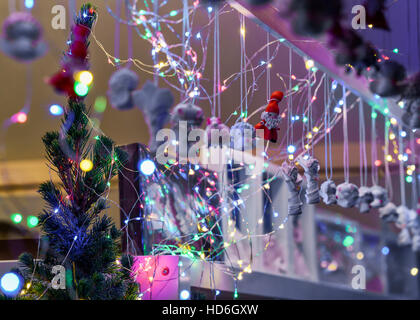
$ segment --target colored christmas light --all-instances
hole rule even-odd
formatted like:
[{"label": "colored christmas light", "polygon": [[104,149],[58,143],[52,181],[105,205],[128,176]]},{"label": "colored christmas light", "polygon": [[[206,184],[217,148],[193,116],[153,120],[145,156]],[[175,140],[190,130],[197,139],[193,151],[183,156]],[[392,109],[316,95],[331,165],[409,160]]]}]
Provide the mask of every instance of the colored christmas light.
[{"label": "colored christmas light", "polygon": [[342,243],[344,247],[348,247],[352,245],[354,242],[354,238],[351,236],[346,236],[343,241]]},{"label": "colored christmas light", "polygon": [[95,111],[99,113],[103,113],[106,109],[107,105],[107,98],[103,96],[98,96],[95,100],[94,107]]},{"label": "colored christmas light", "polygon": [[51,115],[58,116],[63,114],[63,109],[60,105],[56,104],[54,104],[49,107],[49,111]]},{"label": "colored christmas light", "polygon": [[24,4],[27,9],[32,9],[34,6],[34,0],[25,0]]},{"label": "colored christmas light", "polygon": [[38,217],[34,216],[28,216],[27,219],[27,225],[29,228],[33,228],[37,226],[39,222],[39,221]]},{"label": "colored christmas light", "polygon": [[0,280],[0,286],[1,290],[5,295],[10,296],[16,295],[20,290],[22,286],[22,282],[20,277],[16,274],[12,272],[9,272],[4,274]]},{"label": "colored christmas light", "polygon": [[75,80],[87,86],[89,86],[93,81],[93,75],[90,71],[84,70],[86,71],[81,71],[77,73],[76,72]]},{"label": "colored christmas light", "polygon": [[21,214],[19,213],[15,213],[11,215],[11,219],[13,223],[18,224],[22,222],[23,218]]},{"label": "colored christmas light", "polygon": [[89,91],[89,89],[87,85],[80,82],[75,82],[74,89],[75,92],[78,96],[83,97],[87,95]]},{"label": "colored christmas light", "polygon": [[92,161],[88,159],[85,159],[80,162],[80,167],[82,171],[87,172],[91,171],[93,169],[93,165]]},{"label": "colored christmas light", "polygon": [[187,290],[182,290],[180,293],[180,300],[188,300],[190,297],[190,292]]},{"label": "colored christmas light", "polygon": [[145,160],[144,160],[140,163],[139,168],[142,174],[146,175],[147,176],[151,175],[155,172],[156,168],[156,166],[154,162],[151,160],[147,159]]}]

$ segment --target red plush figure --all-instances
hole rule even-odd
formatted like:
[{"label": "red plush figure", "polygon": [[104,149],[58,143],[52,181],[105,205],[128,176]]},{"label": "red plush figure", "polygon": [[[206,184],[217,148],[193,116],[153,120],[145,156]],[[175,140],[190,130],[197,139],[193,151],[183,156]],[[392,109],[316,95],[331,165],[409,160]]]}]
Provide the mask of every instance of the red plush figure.
[{"label": "red plush figure", "polygon": [[281,119],[279,115],[280,111],[279,110],[278,103],[281,102],[284,96],[283,92],[279,91],[274,91],[271,96],[268,106],[266,108],[265,112],[262,113],[261,118],[262,120],[255,127],[256,130],[260,129],[264,129],[264,139],[270,141],[274,143],[277,142],[277,130],[279,130],[280,119]]}]

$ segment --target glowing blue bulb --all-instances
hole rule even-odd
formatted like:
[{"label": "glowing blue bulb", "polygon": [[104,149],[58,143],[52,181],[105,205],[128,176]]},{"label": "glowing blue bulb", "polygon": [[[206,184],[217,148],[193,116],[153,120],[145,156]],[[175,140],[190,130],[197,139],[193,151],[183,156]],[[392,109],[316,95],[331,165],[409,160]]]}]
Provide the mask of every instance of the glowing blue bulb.
[{"label": "glowing blue bulb", "polygon": [[188,300],[190,297],[190,292],[187,290],[182,290],[180,293],[180,299],[183,300]]},{"label": "glowing blue bulb", "polygon": [[344,105],[344,101],[342,100],[340,100],[339,103],[339,105],[342,105],[340,106]]},{"label": "glowing blue bulb", "polygon": [[12,272],[10,272],[3,275],[0,281],[0,287],[2,292],[6,295],[14,295],[18,293],[21,287],[21,281],[20,277],[16,274]]},{"label": "glowing blue bulb", "polygon": [[50,106],[49,111],[52,115],[57,116],[62,115],[63,113],[63,109],[60,105],[54,104]]},{"label": "glowing blue bulb", "polygon": [[153,174],[156,169],[156,167],[155,163],[151,160],[147,159],[148,160],[143,160],[140,164],[140,170],[144,175],[148,176],[152,174]]},{"label": "glowing blue bulb", "polygon": [[209,6],[207,9],[210,14],[213,10],[213,8]]},{"label": "glowing blue bulb", "polygon": [[333,81],[332,86],[332,90],[335,90],[337,87],[337,82],[335,81]]},{"label": "glowing blue bulb", "polygon": [[293,154],[296,150],[296,147],[292,145],[289,145],[287,148],[287,150],[289,154]]},{"label": "glowing blue bulb", "polygon": [[199,33],[197,33],[196,36],[197,39],[201,39],[201,34]]},{"label": "glowing blue bulb", "polygon": [[273,215],[276,219],[279,215],[278,212],[274,212]]},{"label": "glowing blue bulb", "polygon": [[405,131],[401,131],[400,134],[401,137],[406,137],[407,136],[407,132]]},{"label": "glowing blue bulb", "polygon": [[24,4],[27,9],[32,9],[34,5],[34,0],[25,0],[25,3]]},{"label": "glowing blue bulb", "polygon": [[388,255],[389,253],[389,248],[385,246],[386,247],[381,248],[383,249],[381,250],[383,255]]},{"label": "glowing blue bulb", "polygon": [[220,295],[220,291],[218,290],[216,290],[216,296]]}]

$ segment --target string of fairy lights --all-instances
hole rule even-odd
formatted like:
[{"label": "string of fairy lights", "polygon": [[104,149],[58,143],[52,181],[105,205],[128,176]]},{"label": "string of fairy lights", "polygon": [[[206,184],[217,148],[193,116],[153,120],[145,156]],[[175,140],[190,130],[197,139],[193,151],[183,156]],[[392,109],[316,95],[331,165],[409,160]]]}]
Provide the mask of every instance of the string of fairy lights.
[{"label": "string of fairy lights", "polygon": [[[187,257],[193,261],[218,261],[224,254],[227,267],[222,270],[237,282],[243,279],[245,274],[252,273],[252,261],[267,250],[270,240],[261,248],[251,247],[250,256],[231,261],[229,248],[241,242],[249,242],[253,239],[270,236],[285,229],[289,219],[288,214],[280,218],[273,202],[271,209],[276,220],[271,222],[272,231],[264,233],[261,227],[264,221],[264,210],[252,223],[244,213],[240,215],[241,228],[237,228],[237,222],[233,217],[235,210],[245,212],[247,204],[254,197],[267,193],[272,182],[279,178],[279,168],[269,169],[269,163],[277,163],[284,160],[292,162],[301,156],[312,155],[314,146],[324,139],[343,118],[343,105],[348,113],[358,105],[362,98],[357,97],[347,104],[353,94],[345,88],[341,96],[338,82],[330,79],[318,68],[313,60],[298,55],[290,49],[290,74],[275,73],[275,79],[271,78],[280,51],[287,43],[286,39],[267,40],[266,44],[248,56],[246,50],[246,19],[240,14],[240,26],[238,34],[241,42],[241,69],[220,81],[211,95],[206,88],[203,77],[206,66],[206,54],[215,21],[222,15],[234,13],[226,6],[219,8],[207,7],[208,22],[197,30],[192,27],[200,1],[195,1],[179,10],[166,10],[167,1],[146,1],[129,1],[129,19],[125,20],[114,13],[109,3],[105,0],[108,13],[120,23],[131,26],[142,40],[150,44],[152,65],[134,57],[126,59],[110,54],[96,36],[93,28],[92,36],[95,42],[104,53],[109,64],[119,66],[129,63],[146,74],[161,79],[173,89],[179,92],[184,101],[214,101],[230,91],[235,82],[241,81],[240,102],[225,121],[253,121],[266,106],[266,101],[250,108],[254,88],[261,87],[260,82],[265,81],[268,93],[274,86],[285,92],[285,100],[293,101],[292,110],[286,102],[280,112],[286,132],[277,145],[270,144],[262,156],[265,161],[262,171],[271,173],[265,178],[256,173],[222,187],[217,181],[225,181],[229,170],[226,165],[220,172],[212,172],[197,164],[181,165],[175,158],[159,168],[151,159],[142,159],[136,172],[146,181],[136,204],[150,214],[144,218],[140,216],[132,218],[118,203],[109,199],[110,183],[104,197],[125,214],[123,231],[131,222],[143,219],[150,223],[158,223],[166,230],[160,242],[152,245],[149,255],[178,255]],[[370,116],[375,122],[382,111],[385,116],[391,153],[384,149],[384,159],[377,158],[372,161],[377,168],[382,167],[385,162],[403,164],[406,184],[414,184],[416,180],[418,157],[415,146],[420,144],[420,137],[413,144],[414,136],[400,127],[397,119],[388,116],[390,110],[374,106]],[[82,97],[87,95],[95,77],[90,71],[83,70],[75,74],[75,93]],[[166,203],[171,194],[176,194],[176,203],[191,215],[181,223],[169,214]],[[319,115],[313,115],[323,88],[328,94],[328,103]],[[98,96],[93,104],[95,113],[103,113],[108,105],[105,96]],[[188,182],[190,193],[185,194],[173,182],[173,178]],[[94,166],[89,158],[80,161],[81,171],[89,172]],[[49,107],[51,115],[60,116],[64,109],[56,103]],[[94,138],[100,136],[102,131],[94,119],[90,119]],[[294,74],[293,67],[303,62],[306,72],[304,76]],[[22,214],[14,213],[11,217],[13,223],[20,224],[23,220]],[[30,229],[38,224],[37,217],[29,216],[27,222]],[[172,44],[168,43],[167,31],[180,42]],[[28,117],[26,112],[24,120],[23,115],[15,117],[16,122],[24,123]],[[238,290],[235,286],[233,298],[238,298]],[[151,287],[138,294],[140,299]],[[28,1],[24,4],[33,7],[34,1]],[[206,243],[208,247],[196,247],[200,243]],[[357,259],[361,260],[363,253],[359,251]],[[127,242],[135,241],[127,234]],[[182,34],[176,31],[183,24]],[[409,270],[413,276],[417,275],[416,270]],[[228,153],[231,164],[233,157],[232,153]],[[196,181],[193,185],[189,184],[192,178]],[[248,169],[254,170],[253,165],[248,165]],[[261,54],[267,55],[261,60]],[[132,182],[122,175],[127,182]],[[303,135],[295,135],[301,131]]]}]

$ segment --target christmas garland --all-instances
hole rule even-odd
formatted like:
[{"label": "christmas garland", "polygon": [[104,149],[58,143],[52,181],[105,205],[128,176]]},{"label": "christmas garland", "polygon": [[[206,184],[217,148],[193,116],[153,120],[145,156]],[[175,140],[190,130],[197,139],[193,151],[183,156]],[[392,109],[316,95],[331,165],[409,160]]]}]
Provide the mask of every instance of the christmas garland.
[{"label": "christmas garland", "polygon": [[[396,61],[390,61],[388,57],[381,58],[377,50],[371,43],[367,42],[352,29],[343,26],[342,0],[329,1],[321,0],[290,0],[288,7],[282,14],[283,18],[291,19],[292,30],[298,35],[315,38],[327,35],[329,47],[334,50],[336,64],[346,67],[346,73],[354,70],[357,74],[366,76],[370,82],[370,91],[384,98],[393,97],[404,104],[404,113],[402,119],[405,125],[414,129],[420,128],[420,72],[408,77],[405,67]],[[366,0],[364,6],[367,10],[367,23],[388,31],[389,27],[384,14],[385,10],[385,0]],[[247,0],[252,5],[263,5],[272,1],[270,0]],[[223,2],[223,0],[207,0],[203,2],[210,5]]]}]

